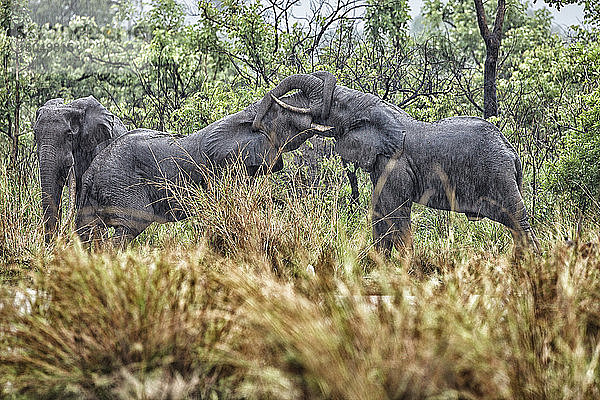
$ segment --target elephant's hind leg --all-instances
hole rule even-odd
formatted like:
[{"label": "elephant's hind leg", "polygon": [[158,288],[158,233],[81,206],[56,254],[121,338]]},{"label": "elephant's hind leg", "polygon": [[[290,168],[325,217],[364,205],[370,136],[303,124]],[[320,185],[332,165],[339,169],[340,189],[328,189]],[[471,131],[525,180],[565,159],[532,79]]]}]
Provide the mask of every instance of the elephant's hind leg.
[{"label": "elephant's hind leg", "polygon": [[84,206],[77,212],[76,221],[76,232],[81,242],[88,247],[97,247],[97,244],[101,241],[105,231],[106,231],[106,226],[100,217],[96,213],[95,209],[90,206]]},{"label": "elephant's hind leg", "polygon": [[119,249],[124,250],[127,246],[140,232],[135,232],[125,226],[121,225],[114,228],[114,233],[111,239],[111,242],[114,247]]},{"label": "elephant's hind leg", "polygon": [[140,189],[134,192],[129,192],[127,198],[118,199],[111,207],[106,207],[104,211],[106,215],[107,224],[115,229],[112,241],[117,246],[123,248],[151,224],[157,220],[152,207],[151,202],[145,191]]},{"label": "elephant's hind leg", "polygon": [[511,232],[515,248],[515,254],[519,255],[523,252],[523,248],[529,247],[537,254],[541,254],[540,244],[531,227],[527,219],[521,221],[520,219],[518,229],[511,228]]},{"label": "elephant's hind leg", "polygon": [[540,253],[540,248],[539,243],[534,233],[528,220],[528,216],[523,199],[515,183],[506,193],[511,194],[506,198],[510,199],[503,204],[493,203],[490,204],[490,209],[487,216],[491,219],[501,223],[510,229],[514,242],[515,250],[515,254],[518,255],[522,253],[524,248],[528,247],[538,254]]},{"label": "elephant's hind leg", "polygon": [[526,210],[522,197],[521,198],[520,194],[514,211],[509,213],[508,217],[511,221],[511,225],[506,224],[511,230],[515,247],[515,253],[522,250],[523,248],[528,247],[533,250],[536,254],[540,254],[540,246],[538,241],[528,220],[528,216]]}]

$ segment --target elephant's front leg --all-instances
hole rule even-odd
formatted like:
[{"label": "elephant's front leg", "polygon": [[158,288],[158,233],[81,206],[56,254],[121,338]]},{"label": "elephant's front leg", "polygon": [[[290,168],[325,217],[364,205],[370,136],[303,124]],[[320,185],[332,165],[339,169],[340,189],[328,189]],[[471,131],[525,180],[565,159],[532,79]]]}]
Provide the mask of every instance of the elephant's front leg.
[{"label": "elephant's front leg", "polygon": [[399,249],[408,249],[412,248],[411,223],[411,215],[412,201],[409,195],[412,191],[412,182],[406,168],[406,162],[402,160],[391,160],[381,157],[376,164],[375,168],[371,175],[373,186],[372,202],[373,238],[375,246],[389,255],[393,247]]}]

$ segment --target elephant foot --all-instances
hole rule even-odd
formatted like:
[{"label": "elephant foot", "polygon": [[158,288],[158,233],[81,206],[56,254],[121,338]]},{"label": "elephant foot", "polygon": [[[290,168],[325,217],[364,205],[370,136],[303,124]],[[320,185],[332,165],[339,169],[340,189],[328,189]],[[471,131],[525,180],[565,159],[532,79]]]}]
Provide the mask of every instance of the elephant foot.
[{"label": "elephant foot", "polygon": [[388,235],[375,239],[374,244],[376,249],[381,253],[388,258],[391,257],[393,249],[396,249],[399,255],[403,256],[412,253],[413,247],[412,235],[409,232],[401,236],[392,237]]},{"label": "elephant foot", "polygon": [[523,259],[526,252],[531,251],[536,255],[541,255],[541,250],[539,242],[535,236],[532,231],[524,232],[517,231],[511,229],[511,233],[513,238],[514,245],[513,252],[513,257],[516,259]]}]

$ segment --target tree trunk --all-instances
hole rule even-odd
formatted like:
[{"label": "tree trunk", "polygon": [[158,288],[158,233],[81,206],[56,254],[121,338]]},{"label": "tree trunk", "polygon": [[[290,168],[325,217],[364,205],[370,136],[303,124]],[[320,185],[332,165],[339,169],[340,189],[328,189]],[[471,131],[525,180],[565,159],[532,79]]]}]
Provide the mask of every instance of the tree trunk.
[{"label": "tree trunk", "polygon": [[[11,147],[12,145],[12,117],[10,111],[10,103],[9,99],[11,94],[10,89],[9,68],[10,44],[11,11],[12,5],[11,1],[2,1],[0,8],[0,24],[2,29],[9,41],[9,51],[3,51],[2,63],[3,71],[2,77],[7,91],[6,96],[6,102],[0,106],[6,111],[7,127],[7,131],[3,132],[5,134],[11,139]],[[10,155],[12,161],[12,150]]]},{"label": "tree trunk", "polygon": [[498,5],[493,29],[491,32],[488,27],[482,0],[474,0],[480,33],[486,45],[486,58],[484,68],[484,118],[498,115],[498,106],[496,90],[496,82],[497,64],[502,36],[502,29],[506,7],[505,0],[498,0]]},{"label": "tree trunk", "polygon": [[484,68],[484,118],[487,119],[492,116],[498,116],[498,108],[496,87],[497,64],[500,45],[499,41],[487,46],[486,57]]},{"label": "tree trunk", "polygon": [[[8,131],[6,133],[11,143],[10,156],[10,167],[18,171],[19,141],[20,133],[20,118],[21,96],[20,89],[19,60],[20,56],[19,51],[19,45],[14,42],[18,40],[18,35],[11,34],[12,22],[12,1],[9,0],[2,3],[2,19],[1,24],[3,30],[9,39],[9,49],[14,48],[14,53],[8,52],[4,53],[2,62],[5,73],[5,83],[7,90],[7,100],[5,104],[8,116]],[[11,53],[15,56],[14,74],[10,74],[9,67]],[[14,80],[14,91],[11,91],[11,87]],[[10,110],[12,107],[12,116]]]}]

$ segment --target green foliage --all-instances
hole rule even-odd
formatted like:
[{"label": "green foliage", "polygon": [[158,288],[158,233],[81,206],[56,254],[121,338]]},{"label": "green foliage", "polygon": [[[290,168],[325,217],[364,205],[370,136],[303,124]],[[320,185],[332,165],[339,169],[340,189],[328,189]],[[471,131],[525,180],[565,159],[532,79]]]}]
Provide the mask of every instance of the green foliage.
[{"label": "green foliage", "polygon": [[566,5],[575,4],[582,5],[584,9],[584,17],[587,23],[592,24],[597,26],[600,25],[600,5],[597,1],[591,0],[545,0],[546,3],[554,6],[558,9]]},{"label": "green foliage", "polygon": [[[521,125],[534,127],[531,131],[535,133],[533,139],[539,142],[540,154],[527,158],[526,162],[541,169],[545,167],[547,176],[544,182],[544,188],[555,194],[552,198],[578,209],[598,209],[598,169],[594,158],[598,153],[599,145],[598,140],[599,130],[596,122],[598,106],[598,85],[600,77],[599,47],[588,44],[578,43],[567,48],[543,47],[527,53],[518,69],[513,76],[512,89],[521,93],[520,102],[515,106],[514,117],[517,123],[517,117],[521,118]],[[528,139],[527,131],[519,132],[513,127],[515,142],[521,146],[529,147],[533,145],[531,135]]]},{"label": "green foliage", "polygon": [[203,82],[207,79],[209,56],[204,56],[197,51],[202,38],[198,33],[195,26],[185,26],[182,6],[172,0],[156,1],[146,18],[141,21],[139,27],[144,27],[150,39],[141,45],[141,53],[133,61],[134,67],[139,74],[138,78],[143,89],[140,107],[144,112],[151,108],[154,112],[139,122],[147,126],[151,126],[161,131],[172,130],[175,126],[171,117],[175,111],[180,109],[186,100],[201,90]]},{"label": "green foliage", "polygon": [[565,203],[571,204],[584,212],[591,208],[596,212],[600,209],[600,167],[598,163],[600,156],[600,91],[596,90],[584,101],[588,109],[581,114],[579,121],[579,129],[571,131],[566,139],[564,148],[557,163],[551,172],[549,179],[549,188],[558,194],[558,198]]},{"label": "green foliage", "polygon": [[226,1],[217,6],[213,2],[202,0],[199,5],[202,20],[203,30],[211,35],[212,39],[210,51],[227,55],[237,72],[246,79],[258,83],[270,83],[279,66],[286,60],[293,56],[290,51],[288,40],[290,35],[279,31],[268,22],[260,1],[245,2],[236,0]]},{"label": "green foliage", "polygon": [[[459,114],[476,115],[483,115],[483,72],[486,50],[478,29],[474,1],[458,0],[446,2],[435,0],[426,0],[423,9],[423,31],[418,34],[419,41],[431,41],[431,37],[438,38],[432,53],[437,55],[446,66],[441,70],[453,87],[442,95],[426,99],[426,106],[431,108],[436,119]],[[557,47],[561,46],[561,39],[552,32],[550,12],[546,10],[530,10],[530,1],[508,1],[503,27],[502,45],[500,49],[497,84],[500,114],[506,113],[506,108],[512,106],[517,100],[512,98],[514,91],[504,89],[512,80],[512,74],[522,61],[523,55],[528,51],[547,45]],[[485,2],[486,15],[495,15],[497,2]]]},{"label": "green foliage", "polygon": [[387,38],[395,45],[398,46],[401,40],[406,38],[408,27],[408,21],[410,20],[408,0],[386,0],[384,1],[369,1],[369,6],[367,9],[365,17],[365,26],[370,39],[373,43],[378,43]]},{"label": "green foliage", "polygon": [[5,148],[5,141],[9,141],[10,157],[14,164],[18,161],[19,140],[27,128],[27,123],[22,117],[21,109],[31,101],[30,94],[22,88],[28,88],[35,77],[27,65],[32,61],[30,52],[34,42],[31,33],[35,28],[21,0],[10,1],[3,1],[0,10],[0,62],[2,66],[0,73],[0,149]]}]

